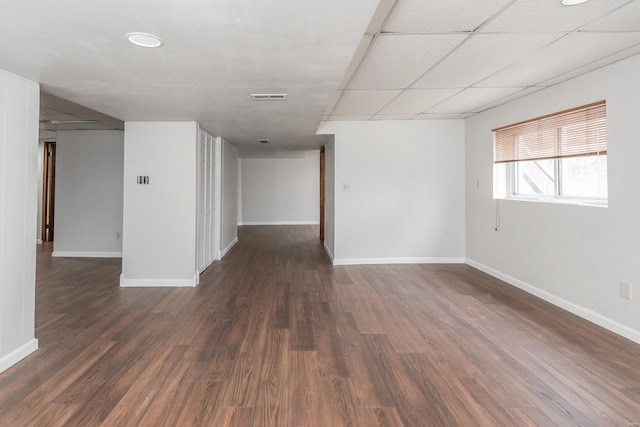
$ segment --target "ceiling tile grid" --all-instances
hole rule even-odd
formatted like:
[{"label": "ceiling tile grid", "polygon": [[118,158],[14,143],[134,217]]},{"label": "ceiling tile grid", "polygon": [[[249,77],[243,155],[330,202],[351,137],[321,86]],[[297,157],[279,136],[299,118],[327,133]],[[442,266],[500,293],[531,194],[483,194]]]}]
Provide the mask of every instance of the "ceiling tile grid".
[{"label": "ceiling tile grid", "polygon": [[378,112],[383,115],[390,114],[394,114],[415,115],[420,112],[424,111],[437,104],[454,95],[460,91],[460,89],[452,89],[447,88],[443,89],[409,89],[403,92],[397,97]]},{"label": "ceiling tile grid", "polygon": [[569,71],[640,43],[640,33],[585,33],[579,32],[570,34],[521,60],[499,71],[478,84],[483,87],[510,86],[533,86]]},{"label": "ceiling tile grid", "polygon": [[352,89],[404,89],[416,80],[427,70],[438,62],[453,49],[463,41],[467,36],[458,34],[440,35],[395,35],[381,34],[375,38],[374,44],[367,55],[363,60],[360,67],[353,77],[347,88]]},{"label": "ceiling tile grid", "polygon": [[[445,1],[398,0],[392,8],[385,4],[386,20],[378,13],[375,19],[376,29],[383,21],[382,30],[367,40],[367,54],[351,63],[349,81],[344,81],[346,90],[370,90],[393,89],[402,91],[368,120],[382,120],[386,117],[406,117],[412,114],[415,120],[464,117],[536,91],[640,52],[640,1],[626,0],[594,0],[574,7],[561,6],[558,0],[497,0],[485,1],[463,0],[453,3]],[[350,115],[357,115],[359,106],[351,100],[343,105],[339,99],[336,105],[346,109]],[[382,100],[378,97],[376,104],[367,104],[362,111],[369,115]]]},{"label": "ceiling tile grid", "polygon": [[400,90],[345,90],[333,111],[332,115],[372,115],[376,113],[401,92]]},{"label": "ceiling tile grid", "polygon": [[410,87],[415,88],[462,88],[470,86],[480,81],[493,73],[542,48],[563,35],[559,33],[546,34],[480,34],[473,37]]},{"label": "ceiling tile grid", "polygon": [[446,1],[398,0],[394,12],[389,18],[384,28],[384,32],[415,33],[425,34],[432,33],[441,33],[472,32],[493,15],[509,4],[511,0],[459,0],[454,3]]},{"label": "ceiling tile grid", "polygon": [[631,0],[594,0],[578,5],[569,7],[560,5],[558,0],[518,0],[483,28],[480,32],[523,33],[537,33],[572,32],[628,3]]}]

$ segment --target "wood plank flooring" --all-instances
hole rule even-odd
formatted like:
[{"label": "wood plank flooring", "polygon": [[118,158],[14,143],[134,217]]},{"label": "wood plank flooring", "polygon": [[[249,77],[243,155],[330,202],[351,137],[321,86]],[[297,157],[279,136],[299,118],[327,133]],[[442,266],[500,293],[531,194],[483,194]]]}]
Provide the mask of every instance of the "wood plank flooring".
[{"label": "wood plank flooring", "polygon": [[52,259],[49,246],[39,247],[36,310],[40,350],[0,375],[0,426],[8,426],[442,426],[628,426],[640,422],[640,346],[552,306],[465,265],[331,266],[317,237],[317,227],[244,227],[240,229],[240,242],[225,258],[205,271],[197,288],[118,288],[119,259]]}]

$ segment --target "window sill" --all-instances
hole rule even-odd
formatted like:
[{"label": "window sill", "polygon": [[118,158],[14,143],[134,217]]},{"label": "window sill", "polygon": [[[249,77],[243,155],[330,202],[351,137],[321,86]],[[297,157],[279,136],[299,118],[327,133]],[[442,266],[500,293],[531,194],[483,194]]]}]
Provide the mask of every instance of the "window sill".
[{"label": "window sill", "polygon": [[594,207],[607,208],[608,206],[608,200],[579,199],[569,199],[571,198],[564,199],[554,198],[538,197],[510,196],[498,199],[505,200],[509,200],[529,202],[546,203],[550,204],[571,205]]}]

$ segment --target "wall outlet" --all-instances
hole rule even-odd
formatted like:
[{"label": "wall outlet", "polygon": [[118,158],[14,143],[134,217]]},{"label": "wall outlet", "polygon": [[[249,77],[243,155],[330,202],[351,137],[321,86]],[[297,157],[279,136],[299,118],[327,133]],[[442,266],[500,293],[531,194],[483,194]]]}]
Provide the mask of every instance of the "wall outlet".
[{"label": "wall outlet", "polygon": [[626,282],[621,281],[620,284],[620,297],[627,300],[632,300],[631,284]]},{"label": "wall outlet", "polygon": [[116,232],[116,240],[120,240],[121,238],[121,234],[120,232]]},{"label": "wall outlet", "polygon": [[342,191],[345,192],[349,192],[350,190],[350,184],[348,183],[343,183],[342,186]]}]

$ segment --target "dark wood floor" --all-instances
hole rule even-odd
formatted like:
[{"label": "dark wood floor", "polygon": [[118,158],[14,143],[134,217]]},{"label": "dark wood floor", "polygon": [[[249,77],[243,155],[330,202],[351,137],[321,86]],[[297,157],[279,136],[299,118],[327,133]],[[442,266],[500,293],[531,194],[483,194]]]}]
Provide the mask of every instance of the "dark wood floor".
[{"label": "dark wood floor", "polygon": [[242,227],[239,243],[224,260],[206,270],[197,289],[119,289],[120,259],[52,259],[46,246],[39,251],[36,311],[40,350],[0,375],[0,425],[5,426],[191,426],[418,426],[633,425],[640,420],[640,347],[464,265],[330,266],[317,238],[315,227]]}]

